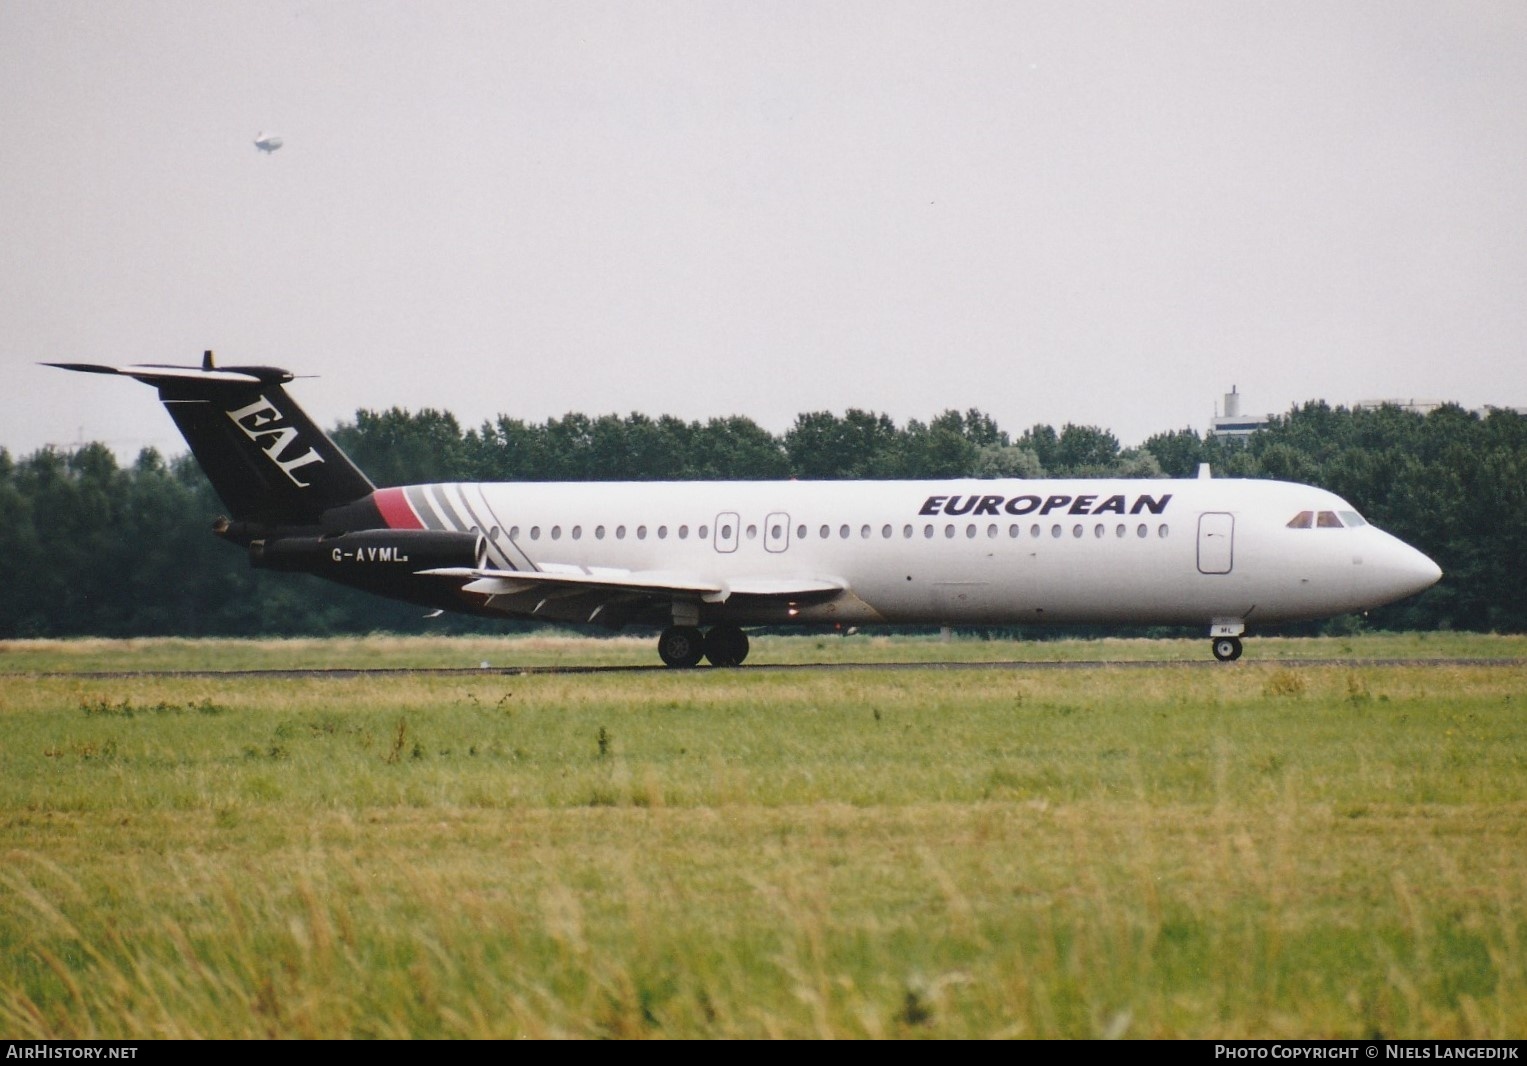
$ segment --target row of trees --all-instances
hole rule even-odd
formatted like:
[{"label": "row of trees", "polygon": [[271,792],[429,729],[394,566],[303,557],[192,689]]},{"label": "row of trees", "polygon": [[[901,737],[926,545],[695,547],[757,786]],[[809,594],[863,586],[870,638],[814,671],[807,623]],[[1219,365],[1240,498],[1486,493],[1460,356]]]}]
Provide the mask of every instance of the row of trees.
[{"label": "row of trees", "polygon": [[[1445,570],[1443,583],[1414,600],[1373,613],[1370,623],[1385,628],[1527,629],[1527,418],[1505,411],[1482,418],[1451,405],[1423,416],[1393,408],[1353,410],[1308,403],[1243,442],[1203,436],[1189,429],[1155,435],[1138,448],[1123,449],[1113,434],[1095,427],[1037,425],[1013,438],[981,411],[951,412],[899,427],[885,415],[859,411],[803,414],[778,437],[742,417],[691,423],[672,418],[567,415],[538,425],[506,418],[464,431],[450,413],[362,410],[333,435],[379,486],[445,480],[589,480],[799,479],[1083,476],[1191,476],[1204,461],[1220,476],[1276,478],[1321,485],[1345,496],[1377,524],[1428,552]],[[189,455],[168,461],[149,449],[125,469],[102,444],[66,452],[46,448],[17,461],[0,448],[0,636],[312,634],[396,630],[503,628],[471,619],[423,622],[418,611],[304,577],[249,570],[243,553],[217,541],[207,530],[222,506]]]},{"label": "row of trees", "polygon": [[826,412],[802,414],[783,436],[774,436],[747,418],[735,417],[701,423],[639,415],[590,417],[575,413],[537,425],[505,417],[464,432],[451,414],[429,409],[415,413],[396,408],[383,412],[362,411],[334,434],[337,441],[378,484],[404,484],[430,480],[496,480],[500,481],[862,479],[965,477],[1028,477],[1115,473],[1124,476],[1161,477],[1162,469],[1147,449],[1122,449],[1113,434],[1093,427],[1036,425],[1014,441],[981,411],[947,411],[925,424],[915,419],[900,428],[887,415],[849,409],[842,417]]}]

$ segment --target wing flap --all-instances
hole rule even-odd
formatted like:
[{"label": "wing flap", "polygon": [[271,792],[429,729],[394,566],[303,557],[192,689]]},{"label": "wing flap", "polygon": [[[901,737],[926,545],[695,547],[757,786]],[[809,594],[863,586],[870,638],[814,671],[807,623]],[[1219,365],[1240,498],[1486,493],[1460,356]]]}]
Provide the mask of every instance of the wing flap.
[{"label": "wing flap", "polygon": [[755,576],[722,580],[666,571],[616,571],[602,569],[591,572],[509,571],[469,568],[440,568],[420,572],[425,575],[464,579],[463,591],[492,596],[516,596],[539,591],[548,594],[573,591],[618,593],[670,597],[697,597],[711,603],[724,602],[734,595],[790,600],[823,598],[839,594],[846,587],[843,582],[832,578]]},{"label": "wing flap", "polygon": [[730,594],[796,600],[835,595],[843,591],[846,586],[844,582],[828,578],[774,577],[741,577],[727,581]]},{"label": "wing flap", "polygon": [[466,579],[464,591],[488,595],[513,595],[536,590],[554,591],[599,590],[656,594],[679,594],[704,597],[724,594],[726,585],[715,581],[658,571],[611,573],[571,573],[536,571],[501,571],[467,568],[441,568],[420,572],[426,575]]}]

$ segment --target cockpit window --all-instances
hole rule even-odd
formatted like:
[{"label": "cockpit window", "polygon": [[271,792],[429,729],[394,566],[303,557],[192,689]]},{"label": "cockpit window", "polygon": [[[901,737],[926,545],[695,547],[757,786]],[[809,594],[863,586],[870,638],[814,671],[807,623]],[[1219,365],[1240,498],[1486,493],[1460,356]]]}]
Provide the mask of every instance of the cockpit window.
[{"label": "cockpit window", "polygon": [[1296,529],[1320,528],[1324,529],[1362,526],[1368,523],[1355,511],[1344,510],[1339,512],[1333,511],[1302,511],[1295,515],[1287,524],[1287,528]]}]

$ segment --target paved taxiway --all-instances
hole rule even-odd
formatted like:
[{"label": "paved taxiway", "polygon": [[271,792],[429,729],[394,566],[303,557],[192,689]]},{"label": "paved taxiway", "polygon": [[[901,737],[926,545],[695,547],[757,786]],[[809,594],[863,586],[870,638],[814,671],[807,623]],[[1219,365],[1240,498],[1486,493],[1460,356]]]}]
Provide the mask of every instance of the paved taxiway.
[{"label": "paved taxiway", "polygon": [[[731,668],[742,672],[966,670],[1010,670],[1147,669],[1151,668],[1243,670],[1264,667],[1507,667],[1527,665],[1527,660],[1508,658],[1424,659],[1384,658],[1380,659],[1244,659],[1233,664],[1210,660],[1034,661],[758,664]],[[287,679],[416,676],[460,677],[643,673],[692,674],[718,669],[702,666],[690,671],[676,671],[660,664],[601,666],[497,666],[446,668],[337,668],[156,671],[76,671],[12,674],[0,676],[95,679],[201,678],[208,679],[270,678]]]}]

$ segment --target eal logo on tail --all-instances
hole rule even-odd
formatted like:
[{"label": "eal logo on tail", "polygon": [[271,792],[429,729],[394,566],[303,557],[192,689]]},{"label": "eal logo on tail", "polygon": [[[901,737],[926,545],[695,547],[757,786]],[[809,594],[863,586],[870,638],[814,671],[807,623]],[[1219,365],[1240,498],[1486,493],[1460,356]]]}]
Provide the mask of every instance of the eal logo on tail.
[{"label": "eal logo on tail", "polygon": [[255,442],[272,461],[297,486],[303,488],[310,487],[310,482],[301,481],[293,471],[304,466],[325,461],[316,449],[310,447],[303,453],[292,458],[284,458],[294,444],[298,443],[298,429],[283,423],[282,413],[263,396],[254,403],[242,408],[226,412],[229,417],[251,441]]}]

